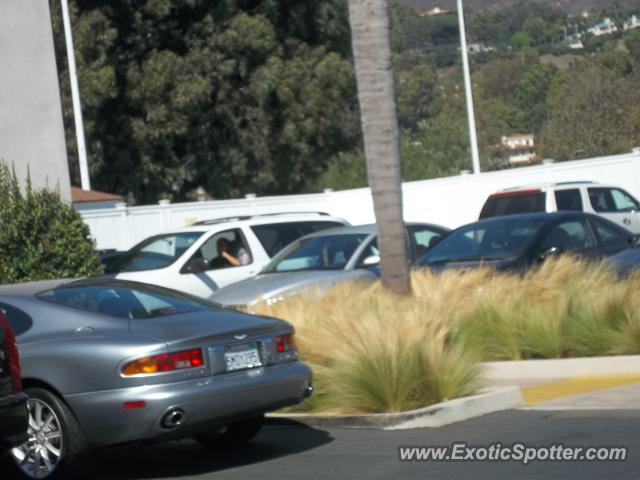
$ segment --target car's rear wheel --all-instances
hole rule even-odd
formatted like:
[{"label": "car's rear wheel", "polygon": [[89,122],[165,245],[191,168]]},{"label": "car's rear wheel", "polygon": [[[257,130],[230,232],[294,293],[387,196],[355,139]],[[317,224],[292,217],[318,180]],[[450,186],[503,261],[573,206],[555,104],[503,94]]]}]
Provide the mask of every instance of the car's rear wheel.
[{"label": "car's rear wheel", "polygon": [[254,417],[237,421],[206,433],[200,434],[194,437],[199,442],[207,447],[214,448],[218,448],[233,447],[241,445],[247,442],[256,436],[261,429],[264,423],[264,415]]},{"label": "car's rear wheel", "polygon": [[10,459],[19,476],[27,480],[41,479],[48,480],[77,478],[86,474],[89,463],[87,458],[90,452],[89,447],[74,415],[64,403],[56,396],[44,389],[38,388],[32,388],[24,391],[29,397],[28,403],[29,415],[28,441],[22,445],[11,450]]}]

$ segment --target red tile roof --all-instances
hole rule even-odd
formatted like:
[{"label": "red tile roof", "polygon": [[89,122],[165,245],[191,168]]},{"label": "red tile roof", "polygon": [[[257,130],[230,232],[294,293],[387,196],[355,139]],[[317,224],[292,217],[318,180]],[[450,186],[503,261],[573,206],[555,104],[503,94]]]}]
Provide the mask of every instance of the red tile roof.
[{"label": "red tile roof", "polygon": [[98,191],[90,190],[84,190],[78,187],[71,187],[72,201],[74,203],[92,202],[115,201],[124,201],[124,197],[119,195],[102,192]]}]

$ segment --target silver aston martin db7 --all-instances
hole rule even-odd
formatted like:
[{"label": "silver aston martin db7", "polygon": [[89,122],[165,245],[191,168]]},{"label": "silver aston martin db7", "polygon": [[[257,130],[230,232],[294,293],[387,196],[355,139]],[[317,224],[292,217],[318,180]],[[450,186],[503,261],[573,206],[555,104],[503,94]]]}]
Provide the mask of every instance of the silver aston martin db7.
[{"label": "silver aston martin db7", "polygon": [[213,447],[247,441],[259,431],[265,412],[301,402],[312,390],[310,369],[299,361],[293,341],[293,327],[284,321],[226,310],[202,299],[159,287],[111,279],[36,282],[0,287],[0,306],[14,327],[22,361],[23,380],[30,413],[29,441],[10,451],[9,464],[26,479],[74,478],[85,470],[92,449],[121,443],[166,440],[191,436],[205,445]]}]

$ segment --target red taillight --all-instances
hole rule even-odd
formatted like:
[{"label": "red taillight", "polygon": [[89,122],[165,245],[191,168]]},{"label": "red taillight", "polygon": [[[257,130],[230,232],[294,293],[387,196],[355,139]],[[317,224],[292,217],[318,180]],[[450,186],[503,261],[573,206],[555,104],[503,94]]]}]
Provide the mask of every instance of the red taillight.
[{"label": "red taillight", "polygon": [[275,336],[276,348],[277,352],[282,353],[294,349],[295,347],[292,334],[287,334],[289,335]]},{"label": "red taillight", "polygon": [[123,375],[127,376],[143,374],[151,374],[200,367],[204,365],[203,357],[201,349],[192,349],[183,351],[146,357],[133,361],[125,365],[122,369]]},{"label": "red taillight", "polygon": [[146,401],[130,401],[128,402],[124,402],[123,405],[123,409],[126,410],[130,410],[144,408],[146,407]]},{"label": "red taillight", "polygon": [[2,311],[0,311],[0,329],[3,330],[12,382],[12,393],[19,393],[22,389],[22,384],[20,364],[17,344],[13,330],[8,320]]}]

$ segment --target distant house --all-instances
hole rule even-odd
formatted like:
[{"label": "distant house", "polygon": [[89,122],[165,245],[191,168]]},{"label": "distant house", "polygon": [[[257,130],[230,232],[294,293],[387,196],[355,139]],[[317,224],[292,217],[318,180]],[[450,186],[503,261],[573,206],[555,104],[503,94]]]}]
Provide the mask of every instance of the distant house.
[{"label": "distant house", "polygon": [[594,34],[592,35],[598,36],[607,35],[618,31],[616,24],[608,17],[607,17],[596,23],[596,25],[588,29],[588,32]]},{"label": "distant house", "polygon": [[107,208],[114,208],[116,205],[125,201],[124,196],[91,190],[84,190],[78,187],[71,187],[72,205],[78,211]]},{"label": "distant house", "polygon": [[572,34],[567,34],[564,38],[564,42],[566,46],[571,49],[575,50],[584,48],[584,45],[582,41],[582,33],[576,32]]},{"label": "distant house", "polygon": [[452,11],[437,6],[429,10],[426,10],[422,12],[418,13],[418,16],[425,17],[432,17],[432,16],[448,14],[453,13]]},{"label": "distant house", "polygon": [[533,134],[512,134],[502,136],[499,148],[501,152],[507,159],[509,164],[512,165],[531,164],[539,160],[536,150]]},{"label": "distant house", "polygon": [[626,31],[631,30],[636,28],[640,28],[640,17],[637,15],[633,15],[627,19],[623,24],[623,30]]}]

